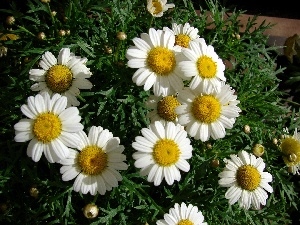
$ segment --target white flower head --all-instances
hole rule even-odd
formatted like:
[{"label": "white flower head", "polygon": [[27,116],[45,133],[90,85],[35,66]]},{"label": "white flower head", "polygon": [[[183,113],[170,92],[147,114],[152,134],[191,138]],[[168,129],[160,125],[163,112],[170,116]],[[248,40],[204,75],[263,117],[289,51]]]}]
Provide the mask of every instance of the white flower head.
[{"label": "white flower head", "polygon": [[179,101],[177,100],[177,96],[175,95],[160,96],[150,95],[147,101],[146,102],[146,107],[152,110],[147,114],[148,119],[149,117],[151,122],[160,121],[173,122],[177,125],[178,117],[175,111],[176,107],[180,105]]},{"label": "white flower head", "polygon": [[93,85],[88,79],[92,74],[85,64],[87,62],[87,58],[82,58],[71,53],[69,48],[63,48],[60,50],[57,60],[51,52],[47,51],[42,55],[42,59],[39,64],[42,69],[31,69],[29,72],[29,79],[33,81],[38,82],[31,86],[31,90],[43,92],[47,92],[51,95],[54,93],[58,93],[62,95],[67,97],[68,101],[68,106],[79,106],[79,102],[76,97],[80,94],[80,89],[91,89]]},{"label": "white flower head", "polygon": [[133,42],[136,46],[131,46],[127,51],[126,56],[128,60],[128,66],[131,68],[136,68],[138,69],[134,74],[132,78],[133,82],[140,86],[144,86],[144,90],[146,91],[153,87],[154,95],[158,96],[163,95],[165,96],[173,93],[183,88],[184,84],[177,67],[176,53],[174,49],[175,37],[172,33],[150,28],[149,30],[149,34],[143,33],[141,34],[141,38],[134,38]]},{"label": "white flower head", "polygon": [[162,17],[164,12],[171,8],[173,8],[176,6],[173,3],[169,4],[167,4],[167,0],[147,0],[147,9],[150,14],[154,17]]},{"label": "white flower head", "polygon": [[182,58],[181,62],[178,62],[180,70],[183,72],[184,76],[192,79],[189,85],[190,89],[196,89],[200,86],[203,90],[208,91],[211,89],[215,89],[216,91],[220,91],[221,85],[221,81],[226,81],[224,74],[225,66],[223,62],[219,57],[214,50],[213,46],[206,44],[204,39],[200,39],[199,41],[193,41],[189,43],[189,48],[183,48],[182,53],[187,59]]},{"label": "white flower head", "polygon": [[137,136],[131,147],[138,151],[133,154],[133,158],[136,160],[134,164],[136,168],[141,168],[140,172],[142,176],[148,175],[147,180],[154,183],[155,186],[160,185],[164,177],[168,185],[172,185],[176,179],[178,182],[181,178],[180,170],[188,172],[190,168],[190,164],[186,161],[192,157],[192,146],[185,130],[181,129],[180,125],[176,126],[173,122],[161,123],[160,121],[156,121],[147,128],[143,128],[141,132],[143,136]]},{"label": "white flower head", "polygon": [[174,208],[170,208],[169,213],[164,214],[164,218],[163,220],[159,220],[155,223],[158,225],[207,225],[206,221],[205,223],[204,221],[204,217],[201,211],[199,211],[197,206],[193,206],[192,204],[186,205],[183,201],[180,206],[178,203],[175,203]]},{"label": "white flower head", "polygon": [[94,195],[98,192],[102,195],[104,195],[106,191],[111,191],[113,187],[118,187],[118,182],[122,180],[122,175],[117,171],[122,170],[126,170],[129,166],[122,161],[126,161],[126,156],[122,153],[124,150],[124,146],[120,145],[120,141],[118,137],[113,137],[113,134],[106,129],[100,127],[92,126],[89,131],[88,137],[85,132],[81,131],[78,134],[81,140],[76,148],[80,151],[72,150],[70,155],[65,159],[58,162],[63,165],[60,170],[63,181],[68,181],[74,179],[76,176],[73,186],[74,191],[86,194],[89,192]]},{"label": "white flower head", "polygon": [[193,90],[187,87],[179,92],[178,99],[181,104],[175,110],[178,116],[179,124],[186,127],[186,129],[189,135],[197,140],[206,141],[211,137],[217,139],[225,137],[226,133],[225,129],[231,129],[235,122],[235,118],[239,116],[240,109],[237,105],[239,102],[236,95],[234,95],[234,90],[228,85],[221,83],[220,93],[213,89],[208,92],[206,92],[200,88]]},{"label": "white flower head", "polygon": [[[293,136],[288,135],[284,135],[284,138],[281,139],[281,143],[279,147],[282,153],[282,156],[285,163],[289,168],[291,173],[294,175],[298,174],[299,176],[300,164],[300,135],[297,131],[297,127],[294,131],[294,132]],[[286,127],[285,132],[288,132],[288,130]]]},{"label": "white flower head", "polygon": [[28,145],[27,150],[27,155],[32,158],[33,161],[38,162],[42,155],[43,152],[50,163],[57,162],[67,157],[70,152],[68,147],[76,147],[78,141],[80,141],[76,133],[82,130],[83,126],[80,122],[81,118],[79,115],[79,110],[75,107],[71,107],[67,108],[67,98],[58,94],[54,94],[51,99],[48,93],[41,94],[37,94],[35,97],[31,96],[27,98],[27,104],[21,105],[21,110],[24,115],[28,117],[27,119],[22,119],[14,125],[15,133],[15,142],[25,142],[31,140]]},{"label": "white flower head", "polygon": [[236,155],[233,154],[229,157],[232,159],[226,159],[226,166],[223,171],[219,175],[220,179],[218,184],[223,187],[229,187],[224,197],[229,200],[229,204],[232,205],[238,201],[240,207],[248,210],[252,205],[254,209],[260,209],[262,205],[266,205],[266,201],[268,197],[267,192],[273,193],[273,189],[268,183],[272,181],[272,175],[267,172],[263,172],[265,165],[262,158],[256,158],[254,155],[243,150]]},{"label": "white flower head", "polygon": [[184,25],[180,24],[172,23],[172,29],[165,27],[163,29],[164,31],[168,31],[174,34],[175,36],[175,45],[177,45],[181,47],[188,48],[190,42],[193,41],[199,42],[200,41],[204,41],[204,39],[199,37],[198,33],[198,29],[193,27],[191,27],[189,23],[185,23]]}]

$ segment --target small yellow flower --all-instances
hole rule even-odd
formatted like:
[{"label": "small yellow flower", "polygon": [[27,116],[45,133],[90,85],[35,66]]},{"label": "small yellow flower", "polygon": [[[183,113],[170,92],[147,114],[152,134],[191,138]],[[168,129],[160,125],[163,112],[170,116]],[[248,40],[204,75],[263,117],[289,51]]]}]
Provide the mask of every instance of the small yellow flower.
[{"label": "small yellow flower", "polygon": [[18,39],[19,37],[19,36],[15,34],[11,34],[7,33],[9,34],[4,34],[0,33],[0,41],[2,41],[13,40],[13,41]]}]

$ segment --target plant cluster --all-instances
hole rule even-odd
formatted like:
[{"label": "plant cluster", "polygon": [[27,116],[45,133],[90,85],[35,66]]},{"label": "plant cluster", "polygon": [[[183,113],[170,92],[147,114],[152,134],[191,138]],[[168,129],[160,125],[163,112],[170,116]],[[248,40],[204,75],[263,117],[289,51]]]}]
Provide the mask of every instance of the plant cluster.
[{"label": "plant cluster", "polygon": [[256,24],[256,17],[249,20],[242,34],[240,32],[239,11],[229,12],[216,1],[212,0],[197,4],[189,0],[175,0],[171,2],[164,0],[101,0],[31,0],[23,1],[7,0],[1,10],[0,41],[1,132],[0,177],[0,222],[7,224],[186,224],[288,224],[294,222],[293,217],[299,206],[300,137],[297,131],[299,121],[297,109],[288,106],[284,99],[287,95],[279,89],[280,81],[277,76],[285,70],[276,65],[278,46],[268,46],[264,31],[271,28],[272,24]]}]

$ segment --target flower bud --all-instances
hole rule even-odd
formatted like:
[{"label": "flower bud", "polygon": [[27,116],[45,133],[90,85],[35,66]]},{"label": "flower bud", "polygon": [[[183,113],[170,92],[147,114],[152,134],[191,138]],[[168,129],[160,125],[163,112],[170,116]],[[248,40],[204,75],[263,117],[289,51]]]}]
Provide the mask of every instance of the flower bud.
[{"label": "flower bud", "polygon": [[264,153],[264,146],[260,144],[255,144],[252,150],[254,155],[258,157],[261,157]]},{"label": "flower bud", "polygon": [[99,209],[95,204],[91,203],[89,204],[87,204],[83,209],[83,213],[86,218],[91,219],[96,218],[98,216],[99,210]]},{"label": "flower bud", "polygon": [[277,145],[278,143],[278,139],[277,138],[273,138],[273,140],[272,141],[274,145]]},{"label": "flower bud", "polygon": [[219,167],[220,163],[218,159],[214,159],[211,161],[211,165],[214,169],[215,168]]},{"label": "flower bud", "polygon": [[15,18],[12,16],[7,16],[6,20],[6,24],[10,26],[14,24],[15,22]]},{"label": "flower bud", "polygon": [[108,54],[112,54],[112,52],[113,52],[111,47],[107,46],[105,46],[105,52]]},{"label": "flower bud", "polygon": [[58,35],[62,37],[66,35],[66,31],[61,29],[60,31],[59,29]]},{"label": "flower bud", "polygon": [[38,198],[39,192],[39,190],[35,187],[31,187],[29,191],[30,196],[34,198]]},{"label": "flower bud", "polygon": [[117,34],[117,38],[122,41],[127,39],[127,37],[126,33],[122,32],[118,32]]},{"label": "flower bud", "polygon": [[39,0],[43,3],[49,3],[51,1],[49,0]]},{"label": "flower bud", "polygon": [[37,34],[37,38],[40,40],[44,40],[46,37],[45,33],[44,32],[40,32]]},{"label": "flower bud", "polygon": [[249,134],[251,129],[250,130],[250,126],[249,125],[245,125],[244,128],[244,132],[247,134]]}]

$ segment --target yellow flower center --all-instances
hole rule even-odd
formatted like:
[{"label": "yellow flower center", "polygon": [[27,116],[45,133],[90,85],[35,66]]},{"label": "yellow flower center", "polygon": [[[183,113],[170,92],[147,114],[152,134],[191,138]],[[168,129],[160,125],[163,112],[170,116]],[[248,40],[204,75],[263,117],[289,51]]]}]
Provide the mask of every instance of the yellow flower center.
[{"label": "yellow flower center", "polygon": [[294,166],[300,163],[300,142],[294,138],[292,137],[288,137],[284,139],[282,139],[282,144],[281,142],[280,148],[283,154],[283,159],[287,166]]},{"label": "yellow flower center", "polygon": [[187,219],[183,219],[181,220],[176,224],[179,225],[194,225],[194,223]]},{"label": "yellow flower center", "polygon": [[87,174],[88,175],[98,175],[102,173],[104,171],[108,164],[107,155],[102,149],[97,146],[93,145],[85,147],[78,155],[77,161],[83,173]]},{"label": "yellow flower center", "polygon": [[33,133],[37,140],[44,143],[48,143],[57,138],[61,133],[62,129],[62,125],[61,121],[58,116],[52,113],[45,113],[38,115],[38,116],[35,120],[33,126]]},{"label": "yellow flower center", "polygon": [[177,119],[177,115],[175,112],[175,108],[180,105],[180,104],[176,97],[172,96],[167,96],[165,97],[164,97],[158,102],[157,107],[157,112],[160,117],[167,121],[175,121],[176,117]]},{"label": "yellow flower center", "polygon": [[237,170],[236,179],[238,184],[241,188],[246,190],[251,191],[255,190],[259,185],[261,180],[261,176],[259,172],[256,168],[251,165],[244,165],[238,168],[240,169]]},{"label": "yellow flower center", "polygon": [[157,14],[163,11],[162,3],[160,1],[154,0],[152,2],[152,4],[153,6],[155,10],[154,10],[153,14]]},{"label": "yellow flower center", "polygon": [[175,41],[175,45],[179,45],[179,46],[187,48],[189,46],[190,38],[188,35],[182,34],[178,34],[177,36],[176,34]]},{"label": "yellow flower center", "polygon": [[220,117],[221,109],[221,105],[218,99],[217,100],[214,96],[208,95],[202,95],[204,96],[200,96],[196,97],[192,103],[192,110],[191,108],[192,113],[197,120],[204,123],[211,123],[215,121]]},{"label": "yellow flower center", "polygon": [[46,78],[46,83],[49,89],[54,92],[57,93],[62,93],[66,91],[71,87],[72,83],[73,76],[72,72],[67,66],[63,65],[54,65],[47,71]]},{"label": "yellow flower center", "polygon": [[151,70],[157,74],[162,76],[166,76],[174,70],[176,63],[175,56],[174,52],[166,48],[162,47],[155,47],[150,50],[148,54],[147,60],[147,64],[150,68]]},{"label": "yellow flower center", "polygon": [[158,140],[154,146],[153,151],[153,155],[155,162],[161,166],[168,167],[166,166],[170,166],[174,164],[178,161],[180,154],[180,150],[177,144],[173,140],[167,139],[160,139],[162,140]]},{"label": "yellow flower center", "polygon": [[200,76],[204,78],[214,78],[216,75],[217,70],[217,66],[216,62],[213,61],[211,57],[205,56],[201,56],[197,61],[197,65],[198,71]]}]

